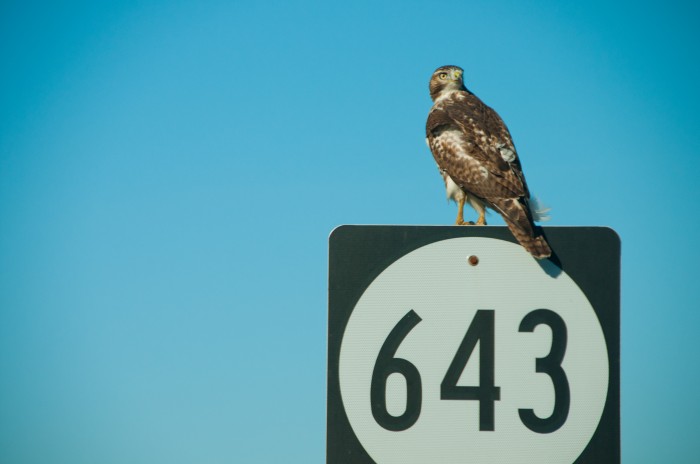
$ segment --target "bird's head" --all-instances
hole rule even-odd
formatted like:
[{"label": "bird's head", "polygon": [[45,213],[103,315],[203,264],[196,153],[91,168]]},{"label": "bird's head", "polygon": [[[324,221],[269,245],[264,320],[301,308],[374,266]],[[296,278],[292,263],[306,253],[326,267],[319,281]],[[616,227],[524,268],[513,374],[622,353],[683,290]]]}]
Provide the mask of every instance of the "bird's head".
[{"label": "bird's head", "polygon": [[466,90],[466,89],[463,83],[463,69],[457,66],[451,66],[450,65],[440,67],[433,73],[429,84],[430,94],[433,101],[440,97],[442,94],[459,90]]}]

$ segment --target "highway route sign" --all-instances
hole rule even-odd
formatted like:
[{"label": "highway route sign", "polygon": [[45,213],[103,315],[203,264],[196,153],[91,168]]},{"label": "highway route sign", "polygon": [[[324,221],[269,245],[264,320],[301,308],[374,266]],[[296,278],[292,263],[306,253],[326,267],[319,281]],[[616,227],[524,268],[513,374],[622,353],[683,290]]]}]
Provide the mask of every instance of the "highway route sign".
[{"label": "highway route sign", "polygon": [[548,227],[543,231],[554,252],[553,258],[537,262],[514,239],[505,226],[339,226],[329,238],[329,290],[327,408],[327,463],[489,463],[620,464],[619,334],[620,240],[613,230],[601,227]]}]

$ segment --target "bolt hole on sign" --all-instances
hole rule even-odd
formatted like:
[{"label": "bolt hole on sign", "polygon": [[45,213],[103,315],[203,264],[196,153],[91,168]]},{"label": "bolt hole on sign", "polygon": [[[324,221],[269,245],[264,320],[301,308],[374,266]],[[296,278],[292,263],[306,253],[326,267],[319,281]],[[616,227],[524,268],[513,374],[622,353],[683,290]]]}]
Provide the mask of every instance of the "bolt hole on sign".
[{"label": "bolt hole on sign", "polygon": [[613,230],[601,227],[550,227],[543,230],[554,252],[551,259],[538,261],[518,245],[505,227],[405,226],[338,226],[329,238],[329,301],[327,421],[327,463],[551,463],[620,463],[619,335],[620,239]]}]

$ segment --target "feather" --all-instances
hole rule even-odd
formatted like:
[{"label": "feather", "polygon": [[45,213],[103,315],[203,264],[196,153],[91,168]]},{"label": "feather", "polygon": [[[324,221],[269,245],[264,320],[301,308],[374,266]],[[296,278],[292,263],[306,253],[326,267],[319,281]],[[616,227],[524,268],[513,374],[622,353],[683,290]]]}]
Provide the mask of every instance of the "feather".
[{"label": "feather", "polygon": [[529,200],[529,205],[532,213],[533,221],[538,222],[545,222],[550,220],[552,218],[549,214],[551,208],[540,201],[538,197],[532,195]]}]

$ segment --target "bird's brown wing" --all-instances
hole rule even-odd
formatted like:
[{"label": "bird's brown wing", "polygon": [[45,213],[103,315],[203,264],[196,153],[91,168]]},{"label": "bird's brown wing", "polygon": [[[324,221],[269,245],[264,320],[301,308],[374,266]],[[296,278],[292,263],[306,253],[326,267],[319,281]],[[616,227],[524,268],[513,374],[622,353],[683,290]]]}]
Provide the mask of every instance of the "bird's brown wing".
[{"label": "bird's brown wing", "polygon": [[[456,92],[436,102],[429,115],[426,129],[429,144],[438,165],[459,185],[467,191],[485,200],[492,198],[510,198],[526,196],[527,192],[519,162],[508,130],[498,115],[475,96],[467,92]],[[508,154],[506,158],[502,155],[501,150]]]},{"label": "bird's brown wing", "polygon": [[537,259],[548,257],[552,253],[544,238],[535,234],[534,225],[529,205],[529,194],[520,163],[508,129],[498,114],[474,95],[466,91],[460,91],[436,101],[429,115],[426,128],[428,143],[439,167],[458,185],[467,192],[477,196],[502,215],[506,223],[518,241]]}]

